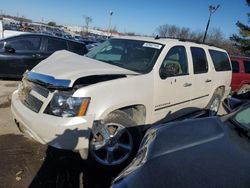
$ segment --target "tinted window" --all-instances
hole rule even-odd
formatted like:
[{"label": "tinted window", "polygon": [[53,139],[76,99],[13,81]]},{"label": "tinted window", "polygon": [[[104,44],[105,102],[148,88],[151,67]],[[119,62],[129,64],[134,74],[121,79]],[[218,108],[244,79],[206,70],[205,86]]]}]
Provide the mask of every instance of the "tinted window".
[{"label": "tinted window", "polygon": [[47,47],[47,51],[51,52],[55,52],[56,51],[66,49],[67,51],[67,45],[66,41],[65,41],[58,39],[49,38],[48,41]]},{"label": "tinted window", "polygon": [[244,61],[244,65],[245,73],[250,73],[250,61]]},{"label": "tinted window", "polygon": [[41,38],[40,37],[30,36],[32,37],[28,36],[30,37],[19,37],[8,40],[7,41],[7,45],[9,45],[13,48],[18,51],[24,51],[28,50],[32,51],[36,51],[40,49]]},{"label": "tinted window", "polygon": [[226,53],[224,52],[213,50],[209,50],[210,55],[211,57],[216,71],[227,71],[231,70],[231,68],[230,64],[229,59]]},{"label": "tinted window", "polygon": [[187,74],[188,72],[188,65],[186,53],[185,47],[181,46],[175,46],[169,50],[165,58],[161,67],[161,69],[165,69],[168,74],[168,75],[173,76]]},{"label": "tinted window", "polygon": [[84,44],[76,43],[72,42],[68,42],[69,46],[69,51],[76,53],[80,55],[85,55],[83,54],[87,53],[87,50]]},{"label": "tinted window", "polygon": [[0,48],[1,50],[4,46],[4,42],[6,41],[1,41],[0,44]]},{"label": "tinted window", "polygon": [[204,73],[208,72],[208,65],[206,56],[205,51],[201,48],[195,47],[191,47],[191,51],[192,55],[193,63],[194,74]]},{"label": "tinted window", "polygon": [[250,131],[250,115],[249,117],[250,111],[250,107],[245,108],[247,109],[242,110],[232,117],[232,120],[236,122],[237,124],[238,125],[243,128],[247,130],[248,131]]},{"label": "tinted window", "polygon": [[232,65],[232,72],[235,73],[239,73],[239,62],[237,61],[231,61]]}]

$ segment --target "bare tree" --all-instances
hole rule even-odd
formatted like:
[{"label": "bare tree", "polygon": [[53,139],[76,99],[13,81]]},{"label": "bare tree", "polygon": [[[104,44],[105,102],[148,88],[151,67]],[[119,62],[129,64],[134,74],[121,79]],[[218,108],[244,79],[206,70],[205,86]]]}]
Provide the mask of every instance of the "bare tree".
[{"label": "bare tree", "polygon": [[183,27],[181,28],[174,25],[170,25],[167,24],[159,26],[156,30],[159,36],[162,37],[179,38],[187,38],[185,39],[189,38],[190,33],[190,29],[188,28]]},{"label": "bare tree", "polygon": [[[199,31],[192,31],[188,28],[182,27],[178,27],[174,25],[170,25],[166,24],[159,26],[156,30],[156,32],[158,36],[163,37],[178,38],[192,40],[202,42],[203,38],[203,32]],[[207,35],[206,39],[206,43],[209,43],[224,49],[228,51],[229,54],[233,54],[238,55],[242,54],[240,52],[233,44],[230,40],[226,38],[222,31],[219,29],[210,29],[210,31]]]},{"label": "bare tree", "polygon": [[87,16],[84,16],[85,21],[86,33],[88,33],[89,25],[92,21],[93,21],[91,17]]}]

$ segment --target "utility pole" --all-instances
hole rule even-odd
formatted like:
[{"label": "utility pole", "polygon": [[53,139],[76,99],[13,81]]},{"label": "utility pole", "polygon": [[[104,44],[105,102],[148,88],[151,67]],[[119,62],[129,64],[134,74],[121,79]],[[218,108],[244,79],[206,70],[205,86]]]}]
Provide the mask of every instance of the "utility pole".
[{"label": "utility pole", "polygon": [[111,18],[113,14],[113,11],[110,11],[109,14],[109,28],[108,28],[110,36],[112,35],[111,28]]},{"label": "utility pole", "polygon": [[209,26],[212,14],[216,12],[215,11],[221,6],[219,5],[215,6],[217,7],[213,6],[210,5],[209,8],[209,17],[206,28],[205,33],[203,39],[203,43],[205,43],[205,38],[206,40],[207,33]]}]

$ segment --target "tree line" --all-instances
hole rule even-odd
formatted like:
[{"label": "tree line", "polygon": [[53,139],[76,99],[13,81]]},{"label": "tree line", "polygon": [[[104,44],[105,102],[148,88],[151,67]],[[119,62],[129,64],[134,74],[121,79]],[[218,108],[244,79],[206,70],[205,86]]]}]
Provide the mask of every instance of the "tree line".
[{"label": "tree line", "polygon": [[[239,29],[239,33],[237,34],[233,34],[230,38],[226,38],[222,31],[219,29],[210,29],[210,30],[207,35],[206,39],[206,43],[212,44],[216,46],[224,49],[228,51],[229,54],[234,55],[242,55],[249,56],[250,54],[250,26],[246,25],[239,21],[236,24],[236,25]],[[164,24],[164,25],[159,26],[156,30],[156,34],[160,37],[178,38],[191,40],[199,42],[202,42],[204,34],[204,32],[198,31],[193,31],[189,28],[183,27],[179,27],[175,25]],[[248,6],[250,7],[250,0],[246,0]],[[250,22],[250,12],[248,16]]]}]

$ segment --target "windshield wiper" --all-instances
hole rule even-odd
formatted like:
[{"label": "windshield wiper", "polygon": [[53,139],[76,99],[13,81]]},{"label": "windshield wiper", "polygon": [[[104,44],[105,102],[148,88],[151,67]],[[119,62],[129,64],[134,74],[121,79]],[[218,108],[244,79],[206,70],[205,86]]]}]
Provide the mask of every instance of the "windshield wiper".
[{"label": "windshield wiper", "polygon": [[113,64],[111,65],[115,65],[117,64],[113,61],[109,60],[99,60],[104,62],[106,63]]}]

